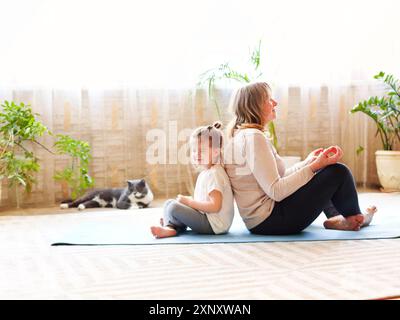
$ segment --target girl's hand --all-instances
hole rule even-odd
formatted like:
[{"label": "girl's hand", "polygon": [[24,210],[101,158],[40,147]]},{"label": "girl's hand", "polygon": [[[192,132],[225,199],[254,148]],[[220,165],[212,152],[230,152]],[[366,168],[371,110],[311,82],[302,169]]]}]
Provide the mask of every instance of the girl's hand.
[{"label": "girl's hand", "polygon": [[310,166],[313,172],[315,172],[329,165],[337,163],[342,157],[343,156],[343,152],[341,148],[337,146],[332,146],[327,148],[318,154],[317,158],[312,162]]},{"label": "girl's hand", "polygon": [[190,201],[193,199],[189,196],[185,196],[180,194],[179,193],[176,199],[179,203],[189,206],[190,206]]},{"label": "girl's hand", "polygon": [[177,201],[180,203],[188,206],[203,213],[217,213],[221,210],[223,197],[221,192],[217,190],[212,190],[209,194],[209,200],[207,201],[197,201],[188,196],[184,196],[179,194],[177,197]]}]

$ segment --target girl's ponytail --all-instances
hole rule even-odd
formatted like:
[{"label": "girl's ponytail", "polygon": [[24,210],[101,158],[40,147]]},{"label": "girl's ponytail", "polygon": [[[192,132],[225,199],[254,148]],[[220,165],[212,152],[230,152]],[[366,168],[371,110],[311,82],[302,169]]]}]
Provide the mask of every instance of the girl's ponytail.
[{"label": "girl's ponytail", "polygon": [[217,129],[221,129],[223,126],[222,122],[220,121],[215,121],[212,126]]}]

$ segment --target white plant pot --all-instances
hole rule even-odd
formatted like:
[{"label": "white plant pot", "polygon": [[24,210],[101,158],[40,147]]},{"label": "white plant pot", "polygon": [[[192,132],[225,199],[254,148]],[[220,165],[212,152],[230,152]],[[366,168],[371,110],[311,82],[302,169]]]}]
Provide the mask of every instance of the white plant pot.
[{"label": "white plant pot", "polygon": [[389,192],[393,192],[400,191],[400,151],[388,151],[380,150],[375,152],[376,158],[377,171],[380,183],[385,191]]},{"label": "white plant pot", "polygon": [[299,156],[283,156],[281,157],[285,163],[285,167],[288,168],[301,161],[301,157]]}]

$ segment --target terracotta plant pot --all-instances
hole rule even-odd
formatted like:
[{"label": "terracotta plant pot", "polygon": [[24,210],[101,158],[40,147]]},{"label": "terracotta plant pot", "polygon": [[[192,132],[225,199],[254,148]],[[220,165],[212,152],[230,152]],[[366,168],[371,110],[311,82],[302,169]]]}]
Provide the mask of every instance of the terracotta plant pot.
[{"label": "terracotta plant pot", "polygon": [[386,192],[400,192],[400,151],[389,151],[379,150],[375,152],[376,158],[377,171],[380,183]]}]

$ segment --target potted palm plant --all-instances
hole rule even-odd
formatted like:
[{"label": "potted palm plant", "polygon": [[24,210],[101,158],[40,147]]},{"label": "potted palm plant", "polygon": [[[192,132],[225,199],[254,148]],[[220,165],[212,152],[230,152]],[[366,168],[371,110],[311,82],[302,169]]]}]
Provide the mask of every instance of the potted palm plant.
[{"label": "potted palm plant", "polygon": [[[200,79],[198,83],[199,86],[206,85],[208,89],[209,98],[214,103],[220,120],[222,120],[221,108],[218,104],[215,93],[215,87],[217,82],[221,80],[235,81],[243,84],[247,84],[255,81],[261,78],[262,72],[260,71],[261,61],[260,48],[261,50],[261,41],[259,41],[257,45],[251,50],[249,59],[250,67],[246,72],[235,70],[237,69],[232,68],[229,62],[221,64],[215,68],[206,71],[200,75]],[[277,137],[274,124],[272,121],[268,125],[268,130],[274,146],[278,150]]]},{"label": "potted palm plant", "polygon": [[375,152],[378,177],[384,191],[400,191],[400,150],[395,150],[400,144],[400,82],[392,75],[381,72],[373,77],[383,82],[386,92],[382,97],[373,96],[366,100],[360,102],[351,109],[350,113],[361,112],[373,119],[377,127],[376,135],[379,135],[384,150],[379,150]]},{"label": "potted palm plant", "polygon": [[[222,120],[221,110],[217,102],[215,91],[215,86],[218,81],[223,80],[233,81],[245,84],[258,81],[262,78],[261,65],[261,39],[254,48],[249,50],[249,61],[250,65],[247,71],[239,71],[231,67],[229,62],[221,64],[215,68],[207,71],[200,75],[200,81],[198,82],[198,86],[207,85],[210,100],[214,103],[220,120]],[[270,121],[268,125],[268,133],[276,150],[279,151],[278,141],[274,122]],[[287,168],[302,160],[300,156],[282,156]]]}]

